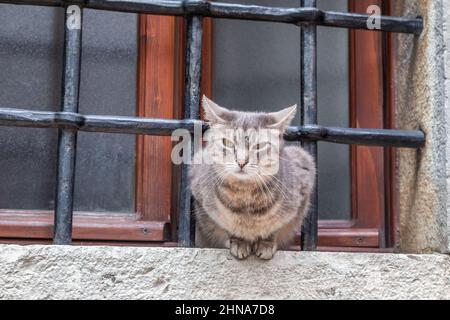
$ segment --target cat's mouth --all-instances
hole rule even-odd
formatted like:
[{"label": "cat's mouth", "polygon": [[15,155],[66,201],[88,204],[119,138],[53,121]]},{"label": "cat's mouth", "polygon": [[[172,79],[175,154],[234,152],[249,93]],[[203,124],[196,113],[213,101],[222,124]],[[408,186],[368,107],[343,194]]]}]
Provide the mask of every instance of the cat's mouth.
[{"label": "cat's mouth", "polygon": [[230,176],[237,180],[244,181],[248,181],[252,180],[253,176],[248,172],[244,169],[238,169],[232,172],[231,172]]}]

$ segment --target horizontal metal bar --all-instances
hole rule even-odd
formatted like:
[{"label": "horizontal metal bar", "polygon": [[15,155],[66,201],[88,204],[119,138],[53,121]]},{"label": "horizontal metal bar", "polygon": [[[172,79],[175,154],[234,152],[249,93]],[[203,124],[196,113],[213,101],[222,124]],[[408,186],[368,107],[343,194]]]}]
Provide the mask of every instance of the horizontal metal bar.
[{"label": "horizontal metal bar", "polygon": [[[209,2],[205,0],[191,0],[187,1],[177,0],[0,0],[1,3],[52,6],[65,6],[71,3],[80,5],[86,8],[126,12],[182,16],[192,14],[220,18],[267,21],[296,24],[297,25],[313,24],[332,27],[339,27],[361,29],[368,29],[367,22],[370,16],[362,14],[333,12],[320,10],[315,8],[289,8],[234,4],[215,2]],[[419,18],[380,16],[380,28],[373,31],[382,31],[404,33],[420,34],[423,29],[423,20]]]},{"label": "horizontal metal bar", "polygon": [[5,108],[0,108],[0,125],[7,126],[46,128],[73,128],[81,131],[96,132],[105,132],[127,134],[137,134],[161,136],[171,135],[172,132],[177,129],[186,129],[193,133],[195,120],[176,120],[112,116],[82,115],[77,113],[63,112],[52,112],[25,110]]},{"label": "horizontal metal bar", "polygon": [[[383,31],[401,33],[410,33],[420,35],[423,29],[423,20],[419,18],[411,18],[388,16],[380,16],[380,29],[372,29],[375,31]],[[362,29],[367,29],[367,23],[369,16],[365,14],[334,12],[323,12],[324,16],[323,19],[323,23],[318,23],[318,25],[343,28]]]},{"label": "horizontal metal bar", "polygon": [[345,128],[331,127],[327,127],[316,125],[307,125],[300,127],[290,127],[285,135],[285,139],[289,141],[310,140],[322,141],[340,144],[347,144],[371,146],[395,147],[410,148],[419,148],[425,146],[425,136],[423,132],[418,130],[399,130],[377,129]]},{"label": "horizontal metal bar", "polygon": [[[77,113],[36,111],[6,108],[0,108],[0,126],[32,127],[39,128],[71,128],[83,131],[94,132],[104,132],[124,134],[136,134],[162,136],[167,136],[177,129],[186,129],[193,134],[195,124],[202,125],[203,131],[207,127],[199,120],[176,120],[113,116],[82,115]],[[425,145],[425,136],[422,131],[410,130],[363,129],[328,127],[313,125],[304,125],[306,126],[289,127],[284,137],[288,141],[311,140],[343,144],[351,144],[373,146],[412,148],[419,148]]]}]

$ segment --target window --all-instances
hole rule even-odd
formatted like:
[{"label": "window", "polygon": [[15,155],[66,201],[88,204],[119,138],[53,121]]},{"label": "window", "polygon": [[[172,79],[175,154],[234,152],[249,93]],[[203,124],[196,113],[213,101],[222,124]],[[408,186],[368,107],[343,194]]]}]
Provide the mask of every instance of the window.
[{"label": "window", "polygon": [[[75,243],[120,243],[146,245],[173,245],[177,240],[177,227],[185,222],[178,221],[180,190],[180,178],[184,174],[170,162],[171,141],[169,137],[80,132],[78,141],[73,238]],[[80,97],[79,113],[94,115],[135,116],[148,118],[183,119],[184,77],[195,80],[192,74],[185,75],[185,33],[188,28],[182,17],[96,11],[84,10]],[[226,20],[205,18],[203,22],[202,69],[202,91],[225,105],[280,107],[300,100],[300,29],[294,26],[265,22]],[[393,152],[388,148],[319,144],[319,249],[372,250],[395,245],[395,205],[392,180],[394,167]],[[318,87],[319,121],[322,125],[361,128],[391,128],[393,123],[393,91],[391,87],[391,37],[381,32],[318,28]],[[0,161],[6,172],[0,179],[0,242],[23,241],[50,241],[53,233],[53,196],[55,187],[57,127],[68,129],[60,124],[51,124],[48,129],[0,127],[7,139],[0,141],[3,152]],[[39,110],[58,111],[60,102],[62,41],[63,9],[27,7],[28,12],[11,5],[2,5],[2,13],[15,29],[20,22],[26,24],[27,34],[10,37],[15,33],[8,29],[1,30],[0,61],[8,72],[0,76],[1,85],[12,90],[0,93],[0,105]],[[419,147],[423,140],[422,132],[383,131],[384,141],[374,134],[355,130],[354,134],[367,143],[371,138],[380,145]],[[129,124],[130,118],[111,118],[97,120],[87,131],[118,131],[136,134],[145,130]],[[341,0],[334,2],[319,1],[319,8],[328,11],[365,12],[370,1]],[[409,20],[408,30],[399,23],[387,29],[417,32],[418,20]],[[14,48],[27,47],[23,55],[23,65],[18,63]],[[280,5],[272,1],[255,1],[250,2],[266,6]],[[298,8],[298,1],[285,1],[282,6]],[[377,2],[389,14],[389,1]],[[127,11],[135,12],[143,9],[131,3]],[[122,123],[111,130],[111,123],[118,119]],[[103,8],[116,5],[106,1]],[[333,52],[337,59],[330,59],[329,52]],[[172,122],[173,129],[182,122]],[[345,21],[342,26],[348,27],[352,23]],[[152,121],[153,130],[159,121]],[[195,40],[187,44],[195,47]],[[30,38],[36,42],[30,47]],[[21,18],[28,13],[29,19]],[[251,1],[236,1],[246,4]]]}]

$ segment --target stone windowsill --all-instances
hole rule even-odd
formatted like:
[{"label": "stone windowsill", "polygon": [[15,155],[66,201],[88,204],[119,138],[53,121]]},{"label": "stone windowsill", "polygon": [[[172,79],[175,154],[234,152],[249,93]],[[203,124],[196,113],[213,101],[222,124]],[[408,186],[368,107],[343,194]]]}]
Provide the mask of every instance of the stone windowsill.
[{"label": "stone windowsill", "polygon": [[225,250],[170,248],[83,247],[57,246],[30,246],[0,245],[0,299],[192,299],[389,299],[430,298],[450,299],[450,257],[438,254],[426,255],[279,252],[272,261],[261,261],[253,257],[245,261],[237,261]]}]

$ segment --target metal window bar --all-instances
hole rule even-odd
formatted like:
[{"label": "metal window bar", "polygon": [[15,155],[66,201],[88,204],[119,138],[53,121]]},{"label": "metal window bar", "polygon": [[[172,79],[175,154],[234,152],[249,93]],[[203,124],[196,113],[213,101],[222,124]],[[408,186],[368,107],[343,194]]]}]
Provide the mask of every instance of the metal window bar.
[{"label": "metal window bar", "polygon": [[[302,0],[302,8],[282,8],[210,2],[201,0],[0,0],[0,3],[64,7],[66,11],[62,112],[49,112],[0,107],[0,125],[5,126],[47,128],[59,128],[58,151],[58,160],[54,244],[70,244],[72,239],[73,197],[77,131],[120,133],[121,134],[170,135],[175,129],[184,128],[193,133],[194,127],[199,120],[202,34],[202,17],[207,17],[266,21],[294,24],[301,27],[302,95],[302,121],[300,126],[290,127],[283,138],[290,141],[302,141],[305,148],[315,156],[317,152],[317,141],[325,141],[335,143],[390,147],[419,148],[425,145],[425,134],[421,131],[390,130],[382,129],[360,129],[325,127],[317,125],[316,25],[322,26],[367,29],[368,15],[322,11],[315,7],[316,0]],[[185,120],[171,120],[131,117],[82,115],[78,113],[82,17],[82,8],[151,14],[184,16],[188,22],[186,60]],[[186,167],[182,171],[178,238],[180,246],[191,246],[193,238],[191,214],[191,197]],[[419,35],[423,30],[423,21],[417,18],[393,17],[381,16],[381,28],[373,31],[399,32]],[[304,226],[303,250],[315,250],[317,243],[317,189],[313,197],[313,206]]]},{"label": "metal window bar", "polygon": [[[72,236],[73,203],[74,193],[74,183],[76,156],[77,140],[77,129],[68,127],[59,130],[58,139],[57,178],[55,201],[54,233],[53,244],[67,244],[71,242]],[[80,76],[81,60],[82,12],[79,6],[71,5],[66,8],[65,13],[64,54],[62,108],[62,112],[68,112],[77,113],[79,105],[79,96]]]},{"label": "metal window bar", "polygon": [[[198,15],[192,15],[187,17],[187,41],[186,64],[186,84],[184,110],[184,115],[186,119],[199,119],[200,111],[199,112],[200,103],[201,69],[202,39],[202,23],[203,17]],[[189,181],[187,164],[183,164],[181,171],[181,186],[179,204],[180,211],[178,221],[178,241],[179,245],[189,247],[194,243],[194,226],[191,215],[191,193]],[[191,148],[193,153],[195,151]]]},{"label": "metal window bar", "polygon": [[[316,25],[308,25],[301,28],[301,46],[300,50],[301,54],[301,125],[317,125],[317,108],[317,29]],[[303,250],[311,251],[316,249],[318,229],[318,184],[317,179],[311,195],[311,204],[309,212],[303,224],[302,241],[301,245]],[[303,146],[313,157],[317,162],[317,141],[304,141]],[[301,7],[305,7],[316,8],[316,0],[301,0]]]}]

